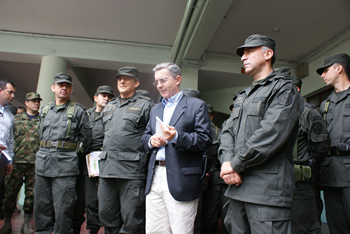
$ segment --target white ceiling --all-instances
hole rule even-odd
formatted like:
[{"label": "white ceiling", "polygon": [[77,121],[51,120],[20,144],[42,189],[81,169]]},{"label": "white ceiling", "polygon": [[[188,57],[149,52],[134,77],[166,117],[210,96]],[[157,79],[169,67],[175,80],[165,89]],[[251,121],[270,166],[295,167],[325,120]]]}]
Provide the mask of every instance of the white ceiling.
[{"label": "white ceiling", "polygon": [[[175,43],[186,9],[188,2],[198,3],[203,2],[208,13],[197,19],[198,23],[193,33],[181,61],[192,60],[202,61],[206,54],[239,60],[235,53],[235,48],[243,44],[245,39],[250,35],[257,33],[270,36],[275,39],[277,44],[276,48],[277,60],[297,64],[318,49],[350,28],[350,0],[344,0],[232,0],[98,0],[62,0],[58,1],[50,0],[0,0],[0,31],[72,37],[79,38],[108,40],[146,45],[165,46],[171,50]],[[157,97],[157,92],[150,82],[142,82],[142,80],[153,80],[152,65],[136,63],[132,64],[121,61],[103,61],[96,59],[73,58],[64,56],[71,68],[89,79],[88,92],[103,84],[107,84],[116,89],[114,77],[121,66],[132,65],[140,68],[141,88],[150,90],[153,98]],[[11,53],[6,50],[7,45],[0,42],[0,78],[12,80],[17,85],[19,92],[17,97],[24,98],[24,93],[35,90],[40,67],[41,58],[44,54]],[[208,70],[204,66],[199,68],[199,78],[198,89],[204,91],[229,87],[248,85],[251,81],[250,77],[225,71],[218,71]],[[220,3],[219,8],[214,8]],[[195,7],[195,11],[201,8]],[[89,105],[89,99],[85,105]],[[278,28],[278,32],[273,31]]]}]

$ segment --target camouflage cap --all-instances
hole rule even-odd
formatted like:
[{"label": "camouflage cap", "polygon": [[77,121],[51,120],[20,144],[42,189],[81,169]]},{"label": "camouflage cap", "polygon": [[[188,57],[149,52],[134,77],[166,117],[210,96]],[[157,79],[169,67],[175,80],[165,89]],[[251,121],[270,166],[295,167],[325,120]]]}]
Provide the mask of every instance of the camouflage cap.
[{"label": "camouflage cap", "polygon": [[271,38],[263,35],[255,34],[250,36],[245,40],[245,44],[241,46],[236,49],[236,53],[241,57],[243,56],[244,48],[257,47],[261,46],[265,46],[273,50],[272,64],[274,64],[276,56],[275,55],[275,45],[276,45],[275,41]]},{"label": "camouflage cap", "polygon": [[65,73],[59,73],[55,75],[54,78],[54,83],[61,83],[65,82],[68,83],[73,84],[72,81],[72,77],[69,75]]},{"label": "camouflage cap", "polygon": [[193,97],[200,98],[201,96],[201,92],[198,90],[190,88],[185,88],[187,89],[183,89],[182,91],[184,94],[185,95],[188,97]]},{"label": "camouflage cap", "polygon": [[134,67],[123,67],[118,70],[118,73],[116,77],[117,79],[120,76],[125,75],[123,76],[128,76],[138,78],[138,70]]},{"label": "camouflage cap", "polygon": [[334,64],[335,63],[342,63],[349,64],[350,67],[350,59],[349,55],[345,53],[341,53],[341,54],[334,55],[329,57],[325,59],[324,64],[324,65],[316,70],[316,72],[320,75],[322,75],[323,71],[328,67]]},{"label": "camouflage cap", "polygon": [[136,90],[136,92],[144,96],[149,97],[150,97],[150,92],[149,91],[140,89],[141,90]]},{"label": "camouflage cap", "polygon": [[26,100],[40,99],[42,101],[41,97],[39,96],[41,95],[35,92],[30,92],[26,94]]},{"label": "camouflage cap", "polygon": [[213,111],[213,106],[212,106],[209,104],[207,104],[208,108],[208,113],[212,113]]},{"label": "camouflage cap", "polygon": [[106,93],[112,95],[114,98],[113,90],[110,86],[104,85],[103,86],[99,86],[96,91],[95,96],[99,96],[97,95],[101,93]]}]

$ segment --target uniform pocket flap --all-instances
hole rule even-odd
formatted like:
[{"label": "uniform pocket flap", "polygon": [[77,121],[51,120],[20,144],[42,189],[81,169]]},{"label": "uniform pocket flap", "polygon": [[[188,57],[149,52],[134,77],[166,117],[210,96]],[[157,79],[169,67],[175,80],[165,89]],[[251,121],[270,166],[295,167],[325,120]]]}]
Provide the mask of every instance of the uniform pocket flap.
[{"label": "uniform pocket flap", "polygon": [[72,151],[73,152],[60,152],[57,154],[57,158],[60,159],[74,158],[78,156],[77,155],[76,153]]},{"label": "uniform pocket flap", "polygon": [[43,152],[39,150],[36,154],[36,157],[43,158],[45,158],[46,157],[46,153],[41,153]]},{"label": "uniform pocket flap", "polygon": [[202,169],[199,167],[185,167],[181,169],[182,171],[185,175],[196,174],[202,174]]},{"label": "uniform pocket flap", "polygon": [[138,161],[139,159],[140,158],[138,153],[132,152],[118,152],[118,159],[121,161]]},{"label": "uniform pocket flap", "polygon": [[287,220],[291,219],[291,209],[284,207],[261,207],[263,208],[259,208],[259,217],[260,221],[268,222],[275,221],[280,221]]},{"label": "uniform pocket flap", "polygon": [[344,156],[343,160],[345,164],[350,164],[350,158],[345,158]]}]

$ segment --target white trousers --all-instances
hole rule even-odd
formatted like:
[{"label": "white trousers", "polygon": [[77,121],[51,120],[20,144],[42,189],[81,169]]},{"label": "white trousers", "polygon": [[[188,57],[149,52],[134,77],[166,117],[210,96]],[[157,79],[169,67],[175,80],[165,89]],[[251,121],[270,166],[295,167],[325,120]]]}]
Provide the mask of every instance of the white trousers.
[{"label": "white trousers", "polygon": [[167,180],[166,167],[164,166],[156,166],[152,184],[150,191],[146,197],[146,234],[164,234],[168,233],[179,234],[192,234],[194,231],[194,223],[197,211],[198,201],[199,199],[184,202],[176,201],[172,196],[169,191]]}]

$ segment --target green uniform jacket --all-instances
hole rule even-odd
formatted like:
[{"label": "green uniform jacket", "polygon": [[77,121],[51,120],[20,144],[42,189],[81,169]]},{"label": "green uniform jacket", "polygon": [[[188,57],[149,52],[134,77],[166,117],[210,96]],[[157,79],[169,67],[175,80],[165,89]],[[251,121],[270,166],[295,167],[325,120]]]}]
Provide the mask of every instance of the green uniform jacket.
[{"label": "green uniform jacket", "polygon": [[104,178],[142,179],[146,179],[147,154],[144,150],[141,144],[141,138],[144,132],[149,119],[150,110],[154,105],[150,98],[141,95],[135,92],[126,103],[120,106],[120,97],[114,99],[107,104],[102,113],[103,115],[103,124],[105,132],[103,147],[103,151],[100,156],[100,172],[99,177]]},{"label": "green uniform jacket", "polygon": [[97,108],[90,108],[87,112],[89,116],[89,120],[90,126],[92,130],[92,136],[91,143],[89,149],[90,150],[95,151],[99,151],[102,149],[104,137],[104,131],[102,121],[102,112],[99,117],[95,119],[95,109]]},{"label": "green uniform jacket", "polygon": [[39,134],[38,129],[39,119],[39,115],[38,115],[32,119],[29,118],[25,112],[15,116],[14,121],[14,154],[13,163],[24,163],[35,164],[35,155],[39,148]]},{"label": "green uniform jacket", "polygon": [[[331,142],[330,147],[336,147],[338,143],[345,143],[350,144],[350,89],[348,89],[338,100],[335,93],[333,91],[330,95],[326,100],[321,103],[320,110],[324,111],[326,102],[330,101],[328,112],[326,114],[326,123],[328,131],[330,135]],[[350,151],[348,156],[345,155],[339,156],[332,155],[328,157],[321,163],[320,172],[320,185],[324,186],[337,187],[350,187]]]},{"label": "green uniform jacket", "polygon": [[[42,134],[40,136],[40,141],[49,141],[53,142],[62,141],[73,143],[83,142],[84,152],[88,150],[91,138],[91,130],[87,113],[85,112],[84,107],[77,103],[75,107],[73,116],[72,118],[70,134],[66,139],[68,118],[67,113],[67,107],[70,101],[69,101],[62,107],[57,110],[55,103],[52,104],[47,113],[44,119],[40,119],[39,130],[43,124]],[[40,147],[40,148],[36,155],[35,168],[36,174],[47,177],[56,177],[73,176],[79,174],[79,156],[74,150],[67,149],[47,148]],[[41,115],[43,107],[40,112]]]},{"label": "green uniform jacket", "polygon": [[301,165],[306,165],[308,160],[310,156],[310,150],[312,151],[312,155],[315,160],[319,163],[325,158],[329,150],[329,134],[321,113],[317,106],[309,103],[304,103],[304,110],[300,118],[300,125],[297,140],[297,159],[296,164]]},{"label": "green uniform jacket", "polygon": [[219,151],[219,155],[221,163],[230,161],[232,169],[241,174],[243,183],[240,186],[230,185],[225,194],[229,198],[246,202],[273,206],[290,207],[292,206],[293,193],[295,184],[295,178],[294,169],[292,163],[292,153],[297,135],[298,127],[298,119],[303,110],[303,100],[290,78],[279,75],[274,71],[259,83],[241,91],[234,104],[234,109],[223,130],[221,138],[221,145]]}]

